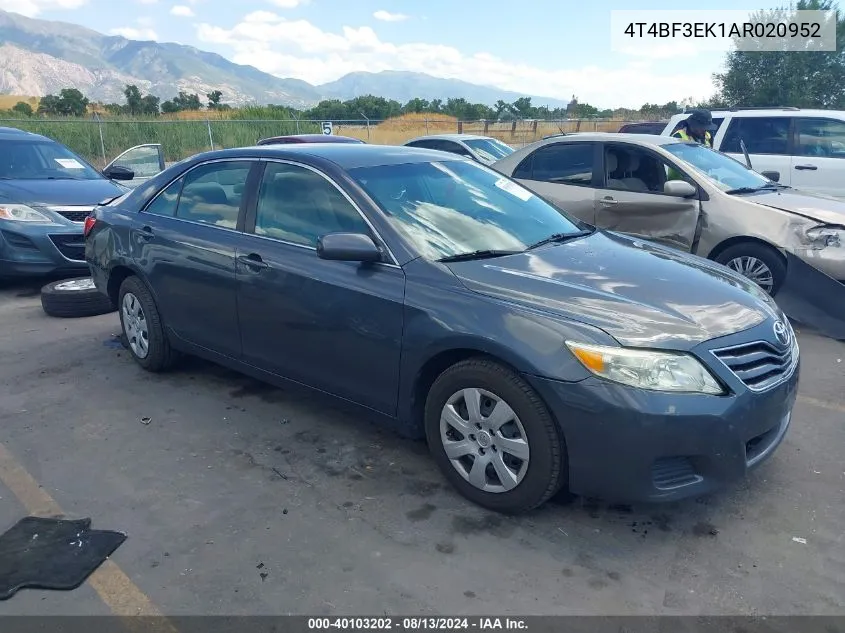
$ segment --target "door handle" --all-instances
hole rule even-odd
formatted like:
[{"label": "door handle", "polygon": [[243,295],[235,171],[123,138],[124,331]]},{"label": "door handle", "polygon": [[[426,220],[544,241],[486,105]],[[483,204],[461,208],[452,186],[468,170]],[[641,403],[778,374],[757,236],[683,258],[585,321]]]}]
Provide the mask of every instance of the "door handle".
[{"label": "door handle", "polygon": [[795,168],[797,170],[817,170],[818,168],[817,166],[813,165],[796,165]]},{"label": "door handle", "polygon": [[614,205],[618,203],[619,202],[609,196],[603,198],[598,202],[603,205]]},{"label": "door handle", "polygon": [[252,254],[238,256],[236,259],[237,261],[255,272],[259,272],[264,269],[268,268],[269,266],[261,257],[261,256],[255,253],[250,253]]},{"label": "door handle", "polygon": [[140,239],[145,240],[151,240],[154,236],[154,232],[150,226],[145,226],[136,233]]}]

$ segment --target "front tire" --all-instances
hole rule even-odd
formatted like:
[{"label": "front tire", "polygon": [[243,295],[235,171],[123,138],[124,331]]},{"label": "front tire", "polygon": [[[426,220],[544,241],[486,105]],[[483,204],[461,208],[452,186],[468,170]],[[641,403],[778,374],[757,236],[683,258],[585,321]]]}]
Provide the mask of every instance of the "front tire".
[{"label": "front tire", "polygon": [[165,332],[159,313],[152,296],[145,284],[137,276],[129,276],[122,282],[119,293],[118,307],[123,335],[129,351],[136,362],[147,371],[154,372],[164,371],[173,365],[175,356]]},{"label": "front tire", "polygon": [[453,486],[466,498],[486,508],[507,514],[521,514],[540,506],[563,487],[567,470],[565,447],[559,428],[541,398],[521,377],[498,363],[482,359],[470,359],[456,364],[442,373],[430,388],[425,407],[425,430],[430,450],[440,469]]},{"label": "front tire", "polygon": [[715,261],[728,267],[753,281],[771,296],[775,296],[781,287],[786,276],[786,263],[776,250],[768,246],[752,242],[745,242],[730,246],[716,257]]}]

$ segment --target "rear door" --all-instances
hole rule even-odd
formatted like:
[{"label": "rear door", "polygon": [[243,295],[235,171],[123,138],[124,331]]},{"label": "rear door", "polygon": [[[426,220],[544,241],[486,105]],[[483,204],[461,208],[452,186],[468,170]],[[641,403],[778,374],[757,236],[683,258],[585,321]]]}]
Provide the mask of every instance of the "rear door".
[{"label": "rear door", "polygon": [[162,146],[158,144],[144,144],[127,149],[108,164],[104,170],[104,172],[114,165],[131,169],[134,173],[134,178],[130,181],[122,181],[126,186],[135,187],[156,175],[165,169],[165,164]]},{"label": "rear door", "polygon": [[753,169],[758,172],[774,171],[779,173],[779,182],[786,185],[791,185],[794,172],[792,168],[791,116],[763,116],[741,117],[735,115],[730,118],[724,134],[720,140],[718,149],[744,164],[746,160],[742,150],[741,141],[744,141]]},{"label": "rear door", "polygon": [[698,197],[682,198],[664,193],[664,184],[668,181],[670,169],[697,188],[695,182],[685,171],[656,152],[637,145],[625,143],[605,143],[602,155],[602,171],[600,184],[595,191],[596,212],[595,223],[598,227],[644,238],[686,251],[691,251],[696,238],[700,212],[700,201]]},{"label": "rear door", "polygon": [[594,187],[600,174],[595,168],[599,160],[600,143],[579,141],[554,143],[542,146],[530,154],[517,166],[512,175],[514,179],[572,215],[593,225],[595,218]]},{"label": "rear door", "polygon": [[240,358],[241,350],[237,312],[237,285],[235,258],[242,222],[243,193],[251,168],[259,162],[240,160],[218,160],[200,164],[188,171],[158,194],[139,215],[137,227],[130,236],[133,246],[135,263],[144,271],[159,304],[165,324],[183,340],[232,358]]},{"label": "rear door", "polygon": [[794,128],[794,154],[791,158],[792,166],[791,185],[796,188],[833,196],[845,196],[845,121],[836,119],[811,117],[796,117]]}]

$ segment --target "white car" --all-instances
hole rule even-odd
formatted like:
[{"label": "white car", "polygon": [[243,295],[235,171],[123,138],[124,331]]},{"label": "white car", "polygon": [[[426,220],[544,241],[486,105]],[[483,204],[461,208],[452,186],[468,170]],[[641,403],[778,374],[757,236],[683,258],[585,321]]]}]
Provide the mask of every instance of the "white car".
[{"label": "white car", "polygon": [[[711,110],[713,121],[718,127],[714,139],[714,148],[744,163],[745,159],[740,143],[744,141],[753,169],[758,172],[776,172],[778,182],[795,188],[837,197],[845,197],[845,111],[790,108],[759,108],[751,109]],[[661,134],[668,136],[675,132],[688,113],[673,116]]]},{"label": "white car", "polygon": [[468,157],[486,165],[490,165],[514,152],[513,148],[499,140],[491,137],[468,134],[441,134],[418,137],[408,141],[403,145],[411,147],[418,147],[443,151]]}]

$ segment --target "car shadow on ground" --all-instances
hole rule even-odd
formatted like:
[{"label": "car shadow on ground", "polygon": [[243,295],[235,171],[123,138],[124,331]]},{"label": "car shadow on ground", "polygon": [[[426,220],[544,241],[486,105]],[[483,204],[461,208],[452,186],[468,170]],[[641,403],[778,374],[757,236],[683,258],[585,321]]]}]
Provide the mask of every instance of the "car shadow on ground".
[{"label": "car shadow on ground", "polygon": [[[539,509],[522,516],[508,516],[487,511],[462,498],[440,474],[430,457],[425,441],[405,439],[371,420],[358,409],[300,387],[280,388],[197,358],[184,358],[168,376],[168,380],[206,386],[214,391],[223,390],[231,404],[226,407],[230,412],[257,402],[283,406],[287,410],[304,410],[315,422],[300,430],[293,420],[280,419],[279,424],[291,424],[292,442],[274,447],[270,454],[248,449],[233,452],[234,457],[266,471],[270,480],[297,478],[348,483],[359,498],[369,499],[412,496],[420,500],[403,513],[410,523],[420,523],[441,509],[453,515],[450,531],[454,536],[493,535],[501,538],[513,536],[517,532],[547,539],[585,538],[608,545],[604,540],[609,533],[622,556],[626,547],[654,545],[658,547],[685,534],[700,539],[717,539],[720,532],[719,521],[733,517],[743,520],[743,507],[748,507],[752,490],[760,484],[756,472],[723,493],[666,504],[630,504],[560,493]],[[439,552],[455,548],[448,540],[436,544]],[[353,500],[342,503],[349,509],[359,505]]]}]

